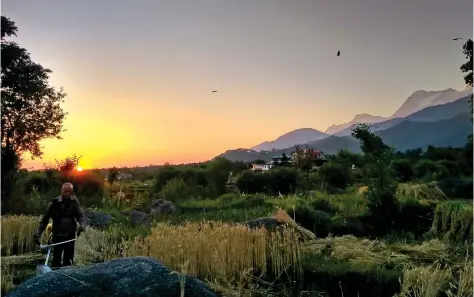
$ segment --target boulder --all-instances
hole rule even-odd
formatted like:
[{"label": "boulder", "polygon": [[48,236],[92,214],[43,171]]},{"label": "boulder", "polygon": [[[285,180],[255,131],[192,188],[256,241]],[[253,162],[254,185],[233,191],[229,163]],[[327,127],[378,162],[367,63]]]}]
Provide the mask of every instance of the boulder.
[{"label": "boulder", "polygon": [[148,224],[149,222],[149,215],[146,213],[140,211],[134,210],[130,210],[132,211],[123,211],[121,212],[122,214],[130,217],[131,222],[133,226],[144,225]]},{"label": "boulder", "polygon": [[247,226],[248,228],[253,230],[263,228],[270,232],[274,232],[279,230],[283,227],[287,227],[292,228],[295,232],[299,234],[300,238],[303,240],[312,240],[316,238],[315,234],[308,230],[300,226],[294,221],[291,218],[287,219],[283,219],[276,217],[261,217],[244,222],[243,225]]},{"label": "boulder", "polygon": [[84,212],[86,220],[87,225],[94,228],[100,229],[104,229],[108,227],[112,221],[113,219],[112,215],[95,211],[91,210],[85,210]]},{"label": "boulder", "polygon": [[152,201],[151,210],[150,209],[150,214],[155,215],[168,215],[176,211],[176,206],[170,201],[169,201],[162,199],[157,199]]},{"label": "boulder", "polygon": [[[180,276],[172,273],[172,271],[155,260],[147,257],[134,257],[118,259],[85,267],[65,267],[28,280],[19,285],[6,296],[11,297],[27,296],[32,297],[67,297],[71,296],[80,297],[101,297],[105,296],[126,297],[181,297]],[[220,296],[203,282],[192,276],[184,276],[184,297],[215,297]]]}]

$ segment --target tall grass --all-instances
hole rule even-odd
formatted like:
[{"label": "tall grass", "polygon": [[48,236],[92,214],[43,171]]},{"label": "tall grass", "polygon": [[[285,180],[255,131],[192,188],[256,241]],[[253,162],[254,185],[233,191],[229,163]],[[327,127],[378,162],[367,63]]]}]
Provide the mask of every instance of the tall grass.
[{"label": "tall grass", "polygon": [[[1,256],[9,256],[15,254],[20,254],[33,251],[38,248],[32,239],[38,225],[40,219],[39,217],[19,215],[1,216]],[[46,235],[44,234],[42,240],[46,241]]]},{"label": "tall grass", "polygon": [[294,273],[301,273],[299,236],[291,229],[286,229],[282,232],[270,233],[263,229],[251,230],[245,226],[230,225],[218,222],[187,223],[181,226],[174,226],[167,224],[160,224],[153,228],[150,236],[143,238],[138,238],[128,242],[124,247],[123,256],[151,256],[172,269],[178,269],[183,263],[187,263],[187,271],[192,274],[202,279],[217,280],[222,283],[229,283],[236,282],[241,276],[241,271],[254,270],[261,276],[278,275],[290,267]]},{"label": "tall grass", "polygon": [[439,204],[435,210],[435,211],[431,233],[433,234],[442,235],[449,240],[458,241],[465,241],[472,242],[473,236],[473,210],[472,205],[469,205],[462,201],[446,201]]}]

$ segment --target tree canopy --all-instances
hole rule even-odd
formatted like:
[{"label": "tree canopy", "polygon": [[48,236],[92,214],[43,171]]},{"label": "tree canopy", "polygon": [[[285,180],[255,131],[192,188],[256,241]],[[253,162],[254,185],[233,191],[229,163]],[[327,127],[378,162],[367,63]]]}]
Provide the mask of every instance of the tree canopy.
[{"label": "tree canopy", "polygon": [[60,105],[66,95],[61,88],[58,92],[54,87],[49,85],[49,75],[52,71],[32,61],[28,52],[14,41],[6,40],[6,37],[16,36],[17,30],[15,23],[5,16],[1,16],[1,134],[2,147],[12,150],[19,156],[26,152],[31,153],[32,157],[40,157],[42,153],[39,142],[44,139],[51,138],[60,138],[60,134],[66,114],[62,109]]}]

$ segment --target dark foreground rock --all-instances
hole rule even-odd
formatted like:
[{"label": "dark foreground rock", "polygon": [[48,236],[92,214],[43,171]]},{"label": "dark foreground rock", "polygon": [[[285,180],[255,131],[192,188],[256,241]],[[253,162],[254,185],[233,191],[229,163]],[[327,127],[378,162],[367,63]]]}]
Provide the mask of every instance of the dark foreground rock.
[{"label": "dark foreground rock", "polygon": [[[177,274],[172,274],[172,271],[155,260],[147,257],[134,257],[114,260],[81,268],[77,267],[60,269],[28,280],[16,287],[7,297],[72,297],[103,297],[107,296],[122,297],[181,297],[180,278]],[[185,297],[215,297],[220,296],[212,290],[204,283],[194,277],[186,276],[184,281],[185,285]]]}]

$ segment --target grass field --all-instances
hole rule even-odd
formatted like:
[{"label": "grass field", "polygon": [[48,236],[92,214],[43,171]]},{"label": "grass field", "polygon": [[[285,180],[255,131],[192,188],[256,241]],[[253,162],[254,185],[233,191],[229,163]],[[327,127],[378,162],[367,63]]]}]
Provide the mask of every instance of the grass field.
[{"label": "grass field", "polygon": [[[263,229],[252,230],[239,223],[252,219],[276,215],[282,217],[282,208],[290,214],[283,219],[304,224],[308,221],[299,209],[314,209],[318,215],[325,214],[316,218],[318,228],[322,228],[318,220],[328,220],[333,224],[346,224],[349,219],[362,217],[368,207],[362,191],[354,190],[345,194],[331,195],[316,192],[311,196],[287,196],[278,198],[261,195],[247,195],[227,194],[215,200],[189,200],[179,204],[179,211],[169,217],[167,221],[156,221],[151,228],[135,228],[116,218],[113,224],[108,229],[101,231],[90,228],[78,239],[76,251],[76,265],[85,265],[119,257],[138,256],[149,256],[161,261],[171,269],[196,275],[227,296],[433,296],[472,296],[472,201],[447,200],[438,195],[432,197],[418,193],[422,199],[406,194],[411,190],[403,188],[399,192],[399,200],[410,205],[432,207],[428,228],[421,237],[402,232],[377,236],[356,236],[348,229],[337,236],[331,234],[312,240],[302,240],[296,230],[288,227],[283,233],[270,233]],[[40,217],[28,216],[4,216],[2,220],[2,292],[8,291],[15,285],[34,274],[34,266],[43,258],[32,242],[32,236]]]}]

